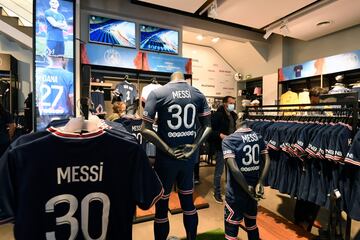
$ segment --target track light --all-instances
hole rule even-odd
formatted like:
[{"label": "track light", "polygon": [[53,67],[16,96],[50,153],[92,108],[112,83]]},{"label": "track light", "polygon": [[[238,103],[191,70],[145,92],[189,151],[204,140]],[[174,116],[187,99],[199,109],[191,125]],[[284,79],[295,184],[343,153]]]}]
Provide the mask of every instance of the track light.
[{"label": "track light", "polygon": [[217,1],[215,0],[215,2],[214,0],[212,4],[211,2],[210,8],[208,10],[208,17],[210,17],[214,19],[218,18],[217,17]]},{"label": "track light", "polygon": [[270,30],[266,29],[266,33],[264,34],[263,38],[267,40],[271,35],[273,32],[274,31]]},{"label": "track light", "polygon": [[280,31],[283,36],[288,36],[290,32],[289,28],[288,27],[288,21],[286,20],[284,20],[281,25],[280,27]]}]

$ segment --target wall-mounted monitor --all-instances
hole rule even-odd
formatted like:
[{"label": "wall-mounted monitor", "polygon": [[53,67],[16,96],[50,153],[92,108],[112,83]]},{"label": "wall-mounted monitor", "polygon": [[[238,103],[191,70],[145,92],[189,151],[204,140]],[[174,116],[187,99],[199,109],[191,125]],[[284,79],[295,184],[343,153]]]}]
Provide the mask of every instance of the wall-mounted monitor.
[{"label": "wall-mounted monitor", "polygon": [[175,30],[158,27],[148,25],[140,24],[140,49],[143,50],[159,52],[173,54],[179,54],[179,32]]},{"label": "wall-mounted monitor", "polygon": [[90,15],[89,20],[89,41],[91,42],[107,44],[125,47],[136,48],[136,26],[135,22],[133,22],[122,20],[113,19],[102,17]]}]

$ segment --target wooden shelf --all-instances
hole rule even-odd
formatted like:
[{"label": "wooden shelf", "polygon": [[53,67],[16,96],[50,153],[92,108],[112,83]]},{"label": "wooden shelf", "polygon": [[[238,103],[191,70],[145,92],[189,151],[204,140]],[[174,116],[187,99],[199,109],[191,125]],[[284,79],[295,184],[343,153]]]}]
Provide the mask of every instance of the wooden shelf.
[{"label": "wooden shelf", "polygon": [[114,84],[110,83],[105,83],[91,82],[90,85],[92,86],[101,87],[112,88],[112,85]]}]

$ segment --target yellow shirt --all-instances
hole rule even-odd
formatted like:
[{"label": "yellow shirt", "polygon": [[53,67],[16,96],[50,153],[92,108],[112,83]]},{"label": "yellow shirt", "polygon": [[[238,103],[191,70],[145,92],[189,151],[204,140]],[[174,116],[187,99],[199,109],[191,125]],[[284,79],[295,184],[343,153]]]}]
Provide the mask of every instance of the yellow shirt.
[{"label": "yellow shirt", "polygon": [[[287,92],[281,95],[280,100],[280,104],[282,105],[295,104],[299,104],[299,98],[297,93],[291,91],[287,91]],[[284,112],[284,115],[296,115],[296,112]],[[280,109],[297,109],[297,107],[283,107]]]}]

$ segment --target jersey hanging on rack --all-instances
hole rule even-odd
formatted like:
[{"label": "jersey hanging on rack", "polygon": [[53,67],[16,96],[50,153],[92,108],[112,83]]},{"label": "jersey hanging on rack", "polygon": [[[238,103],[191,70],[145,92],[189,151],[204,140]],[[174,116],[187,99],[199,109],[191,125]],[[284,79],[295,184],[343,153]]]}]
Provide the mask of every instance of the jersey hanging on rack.
[{"label": "jersey hanging on rack", "polygon": [[120,98],[122,102],[125,102],[127,106],[127,114],[135,114],[136,110],[134,104],[135,106],[135,102],[138,97],[138,94],[135,85],[126,81],[125,81],[116,85],[115,89],[113,93],[114,95],[113,102],[116,101],[117,98]]},{"label": "jersey hanging on rack", "polygon": [[105,113],[105,107],[104,92],[99,90],[94,90],[96,91],[91,91],[91,100],[94,105],[94,110],[95,114],[101,114]]},{"label": "jersey hanging on rack", "polygon": [[144,152],[131,135],[121,130],[101,129],[92,132],[80,134],[63,132],[55,128],[48,128],[47,131],[42,131],[22,136],[13,143],[0,162],[0,223],[15,221],[14,235],[17,240],[58,239],[132,239],[132,223],[136,204],[141,208],[146,209],[153,205],[161,196],[163,191],[160,181],[151,167]]},{"label": "jersey hanging on rack", "polygon": [[[180,80],[178,81],[172,81],[161,87],[152,91],[147,99],[143,115],[144,120],[150,123],[154,123],[156,113],[158,113],[158,129],[157,133],[161,139],[171,147],[177,147],[181,145],[194,143],[198,128],[196,124],[196,118],[210,115],[210,110],[205,97],[199,90],[191,86],[184,80]],[[169,159],[169,156],[161,151],[157,151],[157,159]],[[194,154],[191,159],[195,161],[196,154]]]}]

